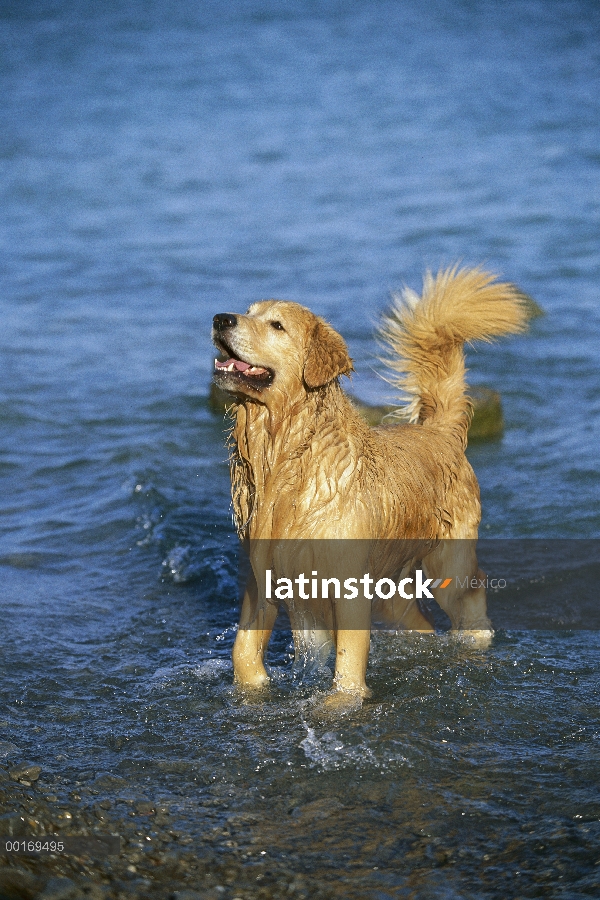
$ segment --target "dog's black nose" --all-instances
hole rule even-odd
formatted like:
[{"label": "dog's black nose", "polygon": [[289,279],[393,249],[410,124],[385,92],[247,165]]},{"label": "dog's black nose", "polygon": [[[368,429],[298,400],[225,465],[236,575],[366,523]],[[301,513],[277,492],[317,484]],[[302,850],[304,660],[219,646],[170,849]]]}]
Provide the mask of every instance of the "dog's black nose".
[{"label": "dog's black nose", "polygon": [[213,321],[213,326],[216,331],[222,331],[232,327],[235,327],[237,323],[237,319],[236,315],[229,313],[222,313],[214,316]]}]

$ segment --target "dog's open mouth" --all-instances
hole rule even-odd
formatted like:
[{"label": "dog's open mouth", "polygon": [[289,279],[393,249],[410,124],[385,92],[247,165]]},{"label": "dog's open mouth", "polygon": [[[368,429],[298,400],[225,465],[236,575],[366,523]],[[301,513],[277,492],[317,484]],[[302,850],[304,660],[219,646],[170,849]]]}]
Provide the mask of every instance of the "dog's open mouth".
[{"label": "dog's open mouth", "polygon": [[269,385],[273,381],[274,373],[270,370],[264,367],[251,364],[233,355],[231,349],[219,341],[219,347],[228,358],[224,360],[215,359],[215,376],[233,376],[237,381],[245,383],[255,388],[260,389]]}]

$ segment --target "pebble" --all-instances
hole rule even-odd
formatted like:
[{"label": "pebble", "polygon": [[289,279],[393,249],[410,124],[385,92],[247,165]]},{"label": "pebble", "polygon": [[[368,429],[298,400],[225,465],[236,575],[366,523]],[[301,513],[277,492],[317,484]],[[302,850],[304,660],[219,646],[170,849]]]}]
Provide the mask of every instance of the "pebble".
[{"label": "pebble", "polygon": [[143,816],[147,816],[151,815],[155,813],[155,807],[154,803],[147,801],[139,801],[135,803],[135,809],[138,814]]},{"label": "pebble", "polygon": [[96,778],[91,782],[90,787],[97,790],[115,790],[127,786],[127,782],[123,777],[106,772],[102,772],[97,774]]},{"label": "pebble", "polygon": [[69,822],[73,817],[70,811],[63,809],[61,809],[56,812],[56,818],[65,822]]},{"label": "pebble", "polygon": [[38,779],[42,770],[40,766],[36,765],[22,764],[9,769],[9,776],[15,781],[28,782],[30,784]]}]

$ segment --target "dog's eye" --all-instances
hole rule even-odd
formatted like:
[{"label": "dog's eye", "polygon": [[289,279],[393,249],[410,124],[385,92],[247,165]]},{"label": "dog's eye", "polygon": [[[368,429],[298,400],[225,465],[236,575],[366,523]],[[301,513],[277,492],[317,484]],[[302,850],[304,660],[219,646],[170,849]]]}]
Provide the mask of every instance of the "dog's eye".
[{"label": "dog's eye", "polygon": [[280,321],[271,321],[270,323],[272,327],[276,330],[282,331],[286,331]]}]

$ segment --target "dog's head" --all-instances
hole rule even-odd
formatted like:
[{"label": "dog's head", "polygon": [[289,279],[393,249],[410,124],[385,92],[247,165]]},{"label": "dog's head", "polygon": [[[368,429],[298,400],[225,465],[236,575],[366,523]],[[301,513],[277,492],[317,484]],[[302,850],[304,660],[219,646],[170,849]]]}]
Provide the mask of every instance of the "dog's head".
[{"label": "dog's head", "polygon": [[344,340],[331,326],[304,307],[293,302],[270,300],[254,303],[245,315],[222,313],[214,316],[212,338],[224,358],[215,360],[214,380],[218,387],[233,394],[259,399],[268,404],[270,396],[285,394],[290,399],[300,392],[320,388],[339,376],[352,372],[352,363]]}]

